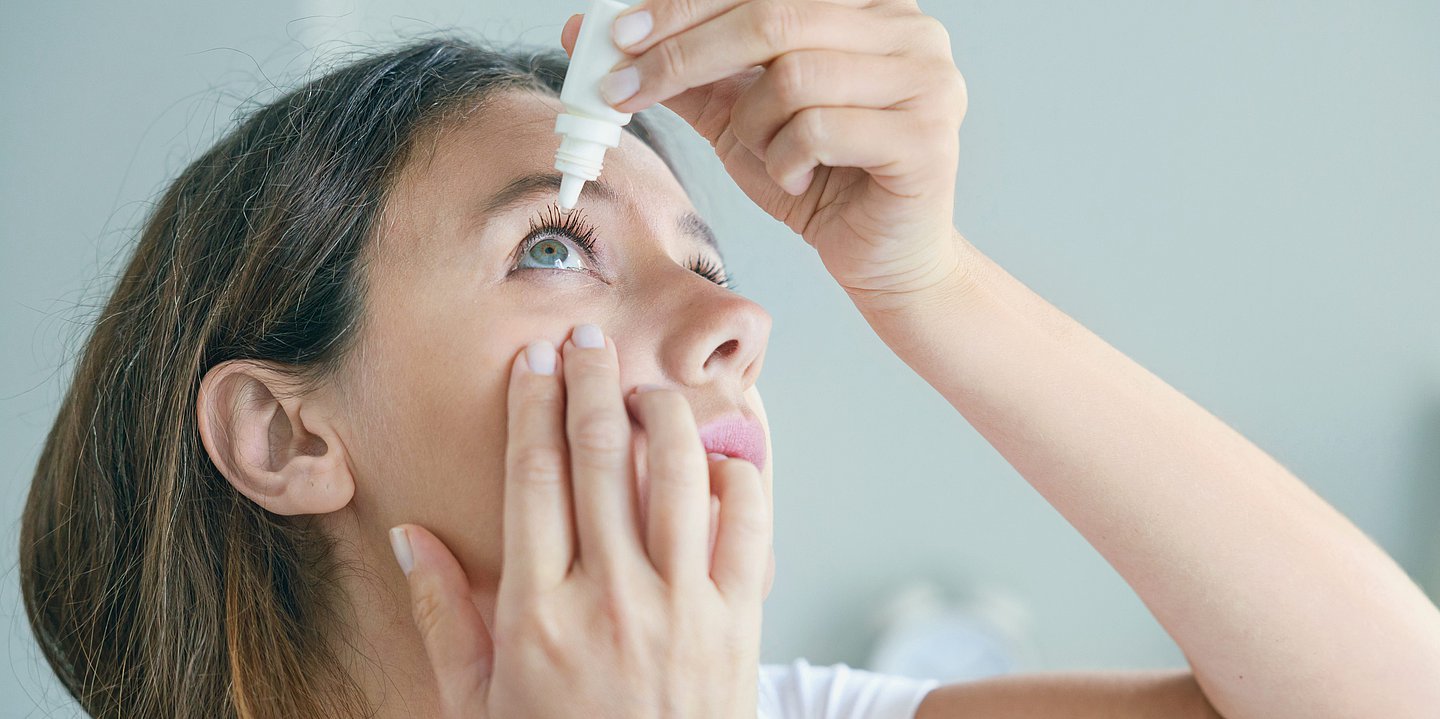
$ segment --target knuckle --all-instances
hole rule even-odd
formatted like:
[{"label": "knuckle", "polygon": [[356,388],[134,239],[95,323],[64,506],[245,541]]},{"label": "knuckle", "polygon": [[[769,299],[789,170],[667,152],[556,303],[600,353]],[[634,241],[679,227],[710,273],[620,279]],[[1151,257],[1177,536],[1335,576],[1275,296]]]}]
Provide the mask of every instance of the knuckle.
[{"label": "knuckle", "polygon": [[795,141],[802,150],[813,151],[825,145],[828,135],[828,130],[825,115],[820,108],[807,108],[797,113],[792,121],[796,123]]},{"label": "knuckle", "polygon": [[742,124],[735,122],[731,127],[735,140],[757,158],[763,158],[768,147],[766,140],[761,130],[753,124]]},{"label": "knuckle", "polygon": [[947,69],[943,68],[937,72],[937,79],[928,95],[934,100],[927,105],[931,109],[925,112],[927,129],[947,133],[956,132],[968,108],[968,98],[964,80],[959,71],[952,66]]},{"label": "knuckle", "polygon": [[492,641],[497,654],[508,651],[511,646],[517,647],[523,646],[533,634],[531,627],[530,610],[519,607],[519,611],[496,612],[492,630]]},{"label": "knuckle", "polygon": [[628,585],[622,572],[607,572],[599,587],[599,611],[607,623],[614,637],[626,637],[634,634],[639,628],[639,620],[634,603],[633,591]]},{"label": "knuckle", "polygon": [[566,357],[567,364],[565,370],[567,376],[576,377],[583,380],[602,379],[614,372],[614,367],[611,363],[609,353],[606,349],[598,348],[577,348]]},{"label": "knuckle", "polygon": [[544,412],[549,411],[557,411],[564,407],[561,397],[553,382],[533,382],[523,389],[520,395],[522,405],[526,411]]},{"label": "knuckle", "polygon": [[419,632],[427,645],[438,636],[442,630],[444,622],[444,606],[438,597],[438,593],[431,588],[427,583],[423,583],[412,602],[412,616]]},{"label": "knuckle", "polygon": [[513,462],[512,469],[517,475],[517,479],[540,484],[560,482],[564,472],[564,464],[559,453],[552,448],[544,446],[529,446],[518,450]]},{"label": "knuckle", "polygon": [[811,63],[806,54],[798,53],[787,53],[774,61],[768,71],[774,73],[773,92],[778,105],[785,109],[792,109],[799,105],[804,89],[808,87],[811,74]]},{"label": "knuckle", "polygon": [[909,32],[913,45],[920,48],[937,52],[941,52],[948,57],[950,55],[951,41],[950,35],[943,22],[929,15],[918,14],[913,17],[913,27]]},{"label": "knuckle", "polygon": [[962,73],[952,65],[951,69],[951,80],[949,84],[952,93],[951,98],[951,109],[954,114],[962,118],[968,110],[968,86]]},{"label": "knuckle", "polygon": [[532,605],[507,614],[503,617],[497,612],[493,640],[497,655],[506,650],[515,651],[524,650],[538,656],[543,664],[550,667],[565,666],[565,662],[572,652],[566,650],[573,647],[573,640],[567,637],[561,626],[546,612]]},{"label": "knuckle", "polygon": [[925,20],[923,24],[926,29],[927,36],[938,48],[943,48],[948,51],[951,46],[951,37],[944,23],[932,16],[923,16]]},{"label": "knuckle", "polygon": [[526,637],[526,642],[533,642],[535,649],[543,659],[546,665],[552,667],[569,667],[574,653],[574,644],[572,639],[559,629],[553,622],[543,621],[538,624],[540,628]]},{"label": "knuckle", "polygon": [[628,427],[614,420],[607,415],[592,414],[577,418],[576,424],[570,433],[570,441],[572,450],[590,455],[611,456],[625,449],[628,442],[627,432]]},{"label": "knuckle", "polygon": [[677,37],[673,37],[663,41],[653,49],[656,57],[662,76],[676,80],[684,77],[688,64],[687,50]]},{"label": "knuckle", "polygon": [[788,49],[796,37],[802,21],[800,8],[796,5],[782,0],[759,0],[750,6],[754,12],[751,17],[752,29],[762,40],[767,48],[777,51]]},{"label": "knuckle", "polygon": [[650,1],[655,6],[653,11],[658,19],[663,15],[667,20],[687,25],[695,19],[701,17],[701,0],[666,0],[660,2]]}]

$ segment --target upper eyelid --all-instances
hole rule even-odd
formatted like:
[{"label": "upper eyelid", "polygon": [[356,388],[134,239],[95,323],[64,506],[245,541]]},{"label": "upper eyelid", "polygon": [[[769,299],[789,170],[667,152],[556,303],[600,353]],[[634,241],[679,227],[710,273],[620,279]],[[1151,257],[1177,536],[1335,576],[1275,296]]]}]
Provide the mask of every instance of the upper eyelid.
[{"label": "upper eyelid", "polygon": [[[571,231],[559,226],[555,219],[560,211],[557,204],[550,202],[529,218],[528,229],[509,254],[510,271],[522,269],[555,269],[551,268],[522,268],[518,266],[525,252],[546,237],[558,236],[574,246],[590,260],[599,265],[605,264],[601,259],[603,243],[595,236],[600,234],[598,226],[583,215],[567,214],[566,218],[572,218],[585,226],[585,234],[589,239],[589,246]],[[729,284],[731,278],[725,259],[716,247],[702,242],[699,251],[688,255],[681,263],[689,269],[694,260],[710,254],[725,280],[724,286]],[[592,267],[585,270],[598,275],[596,268]]]},{"label": "upper eyelid", "polygon": [[[591,255],[591,250],[582,243],[562,230],[551,228],[538,228],[533,234],[529,233],[516,244],[510,255],[509,265],[512,270],[521,269],[555,269],[553,268],[531,268],[519,267],[521,260],[526,252],[537,243],[545,239],[556,238],[573,245],[589,261],[599,262],[598,257]],[[588,266],[587,270],[594,272],[595,268]]]}]

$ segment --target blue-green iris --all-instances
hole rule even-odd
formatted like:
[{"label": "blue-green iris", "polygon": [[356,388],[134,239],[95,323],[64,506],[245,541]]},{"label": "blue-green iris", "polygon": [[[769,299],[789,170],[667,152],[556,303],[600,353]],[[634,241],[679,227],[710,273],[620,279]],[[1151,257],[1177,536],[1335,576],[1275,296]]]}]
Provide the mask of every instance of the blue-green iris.
[{"label": "blue-green iris", "polygon": [[567,269],[580,269],[577,265],[571,263],[571,250],[566,244],[555,238],[544,238],[535,242],[527,251],[525,257],[544,268]]}]

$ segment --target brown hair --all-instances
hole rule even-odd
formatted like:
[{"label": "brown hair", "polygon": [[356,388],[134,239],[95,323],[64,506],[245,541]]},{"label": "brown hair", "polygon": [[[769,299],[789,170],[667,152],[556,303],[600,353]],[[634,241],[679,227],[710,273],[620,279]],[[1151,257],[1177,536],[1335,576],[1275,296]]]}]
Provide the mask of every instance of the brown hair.
[{"label": "brown hair", "polygon": [[[557,97],[569,61],[562,51],[487,47],[445,38],[420,41],[352,62],[257,109],[183,171],[165,191],[140,233],[138,244],[94,327],[42,452],[23,514],[20,548],[21,585],[29,620],[50,665],[87,712],[98,717],[272,717],[359,716],[369,711],[325,639],[335,624],[331,591],[337,571],[328,540],[305,518],[273,516],[234,490],[211,463],[197,431],[196,398],[200,380],[212,365],[244,357],[290,367],[299,379],[316,380],[338,365],[362,320],[364,253],[390,183],[418,134],[501,89],[529,89]],[[642,113],[626,128],[671,163]]]}]

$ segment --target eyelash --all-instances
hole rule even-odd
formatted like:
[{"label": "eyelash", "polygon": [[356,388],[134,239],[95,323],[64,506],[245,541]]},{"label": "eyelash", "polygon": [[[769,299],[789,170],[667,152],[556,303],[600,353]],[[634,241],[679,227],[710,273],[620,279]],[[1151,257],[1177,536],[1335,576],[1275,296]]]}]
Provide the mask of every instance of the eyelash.
[{"label": "eyelash", "polygon": [[[529,230],[516,255],[516,261],[547,233],[560,234],[576,242],[590,259],[595,260],[595,228],[586,222],[579,211],[562,212],[558,205],[552,204],[529,221]],[[733,276],[707,257],[696,254],[686,262],[686,267],[697,274],[718,285],[733,290],[737,289]]]}]

